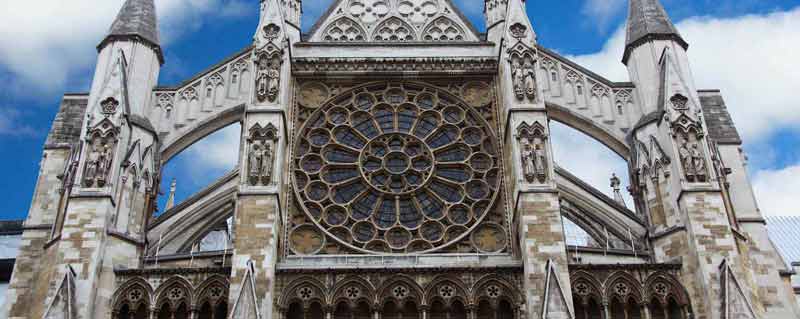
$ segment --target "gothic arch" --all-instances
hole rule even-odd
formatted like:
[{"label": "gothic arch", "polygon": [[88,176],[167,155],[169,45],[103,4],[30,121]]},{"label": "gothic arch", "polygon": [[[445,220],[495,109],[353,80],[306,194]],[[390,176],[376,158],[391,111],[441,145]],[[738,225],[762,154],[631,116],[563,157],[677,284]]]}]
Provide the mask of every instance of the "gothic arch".
[{"label": "gothic arch", "polygon": [[187,311],[194,308],[192,292],[193,288],[192,284],[185,278],[181,276],[174,276],[171,277],[159,286],[155,293],[156,298],[154,304],[157,312],[164,308],[166,304],[172,313],[177,312],[181,309],[181,304]]},{"label": "gothic arch", "polygon": [[370,40],[377,42],[409,42],[417,40],[417,35],[415,29],[405,21],[395,16],[390,16],[381,22],[374,30],[371,36]]},{"label": "gothic arch", "polygon": [[336,286],[331,290],[332,294],[328,304],[335,308],[342,302],[346,302],[350,305],[351,309],[364,300],[372,308],[375,303],[375,287],[370,283],[361,277],[357,276],[350,276],[336,284]]},{"label": "gothic arch", "polygon": [[144,305],[149,313],[151,307],[154,303],[153,295],[155,295],[153,289],[147,281],[141,278],[134,278],[127,281],[116,289],[114,296],[112,298],[112,307],[113,317],[116,317],[123,306],[128,305],[129,309],[132,310],[138,309],[140,306]]},{"label": "gothic arch", "polygon": [[496,308],[501,301],[507,301],[513,308],[520,304],[522,297],[518,295],[520,293],[512,285],[504,279],[496,276],[497,275],[487,275],[477,281],[472,292],[471,298],[474,305],[479,305],[483,302],[487,302],[491,305]]},{"label": "gothic arch", "polygon": [[331,42],[362,42],[367,41],[367,34],[361,25],[351,18],[343,16],[330,23],[322,34],[322,41]]},{"label": "gothic arch", "polygon": [[424,293],[421,287],[417,284],[415,280],[405,275],[399,275],[382,283],[378,290],[377,299],[379,306],[382,307],[390,301],[401,307],[409,301],[415,303],[417,307],[424,306]]},{"label": "gothic arch", "polygon": [[631,151],[625,139],[625,133],[612,131],[596,121],[585,117],[572,111],[568,108],[558,104],[550,102],[546,102],[547,113],[550,119],[557,121],[574,129],[579,131],[601,143],[613,151],[626,161],[630,161]]},{"label": "gothic arch", "polygon": [[571,273],[572,289],[573,296],[578,297],[574,299],[580,302],[584,305],[588,305],[589,301],[593,299],[599,306],[605,302],[602,287],[604,286],[596,279],[596,275],[582,270]]},{"label": "gothic arch", "polygon": [[644,297],[642,293],[640,282],[628,272],[624,271],[618,271],[609,276],[604,285],[605,289],[606,302],[611,303],[615,297],[623,304],[626,304],[631,297],[638,304],[642,304],[644,301]]},{"label": "gothic arch", "polygon": [[434,304],[434,301],[439,300],[448,308],[456,301],[459,301],[466,307],[473,304],[468,291],[464,284],[457,276],[441,275],[436,278],[426,285],[423,296],[424,304],[430,306]]},{"label": "gothic arch", "polygon": [[657,299],[665,308],[669,303],[670,298],[674,299],[681,306],[690,306],[688,294],[683,285],[671,274],[657,272],[649,276],[644,283],[645,291],[643,296],[648,303]]},{"label": "gothic arch", "polygon": [[298,302],[304,309],[308,309],[312,303],[318,303],[323,306],[328,305],[327,301],[331,298],[326,294],[325,285],[313,277],[307,276],[292,281],[283,289],[278,301],[279,308],[288,311],[291,305]]}]

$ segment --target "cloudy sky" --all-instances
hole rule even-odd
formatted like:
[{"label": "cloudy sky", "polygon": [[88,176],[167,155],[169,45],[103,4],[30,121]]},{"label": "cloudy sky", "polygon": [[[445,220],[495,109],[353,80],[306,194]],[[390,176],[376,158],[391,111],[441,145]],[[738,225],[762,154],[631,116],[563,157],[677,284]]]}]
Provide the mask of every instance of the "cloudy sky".
[{"label": "cloudy sky", "polygon": [[[800,62],[795,58],[800,49],[800,0],[662,0],[681,33],[690,44],[689,54],[698,87],[706,89],[721,89],[745,142],[750,162],[749,169],[762,211],[771,215],[800,215],[800,106],[792,95],[800,86]],[[0,219],[25,218],[38,171],[42,145],[63,92],[87,92],[96,59],[95,49],[124,0],[50,0],[28,1],[1,0],[4,4],[0,16],[0,117],[0,171],[3,176],[0,191],[7,199],[0,203]],[[160,82],[164,85],[178,83],[246,46],[252,39],[258,19],[258,0],[156,0],[166,60]],[[627,81],[627,73],[621,61],[627,0],[566,0],[560,1],[528,0],[528,13],[542,44],[613,80]],[[233,168],[236,160],[238,126],[232,126],[213,135],[187,150],[168,164],[162,184],[166,186],[173,177],[178,179],[178,198],[184,198]],[[608,179],[613,171],[624,177],[626,165],[614,154],[581,134],[554,123],[554,143],[557,161],[604,192],[609,192]],[[307,30],[328,6],[332,0],[305,0],[303,27]],[[479,29],[485,29],[482,16],[483,0],[454,0]]]}]

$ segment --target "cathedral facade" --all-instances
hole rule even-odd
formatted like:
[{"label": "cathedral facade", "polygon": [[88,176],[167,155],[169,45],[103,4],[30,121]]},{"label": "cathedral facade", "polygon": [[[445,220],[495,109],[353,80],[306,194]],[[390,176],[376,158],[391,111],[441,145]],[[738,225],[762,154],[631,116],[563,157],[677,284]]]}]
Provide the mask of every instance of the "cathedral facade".
[{"label": "cathedral facade", "polygon": [[[99,48],[97,65],[90,93],[65,95],[46,144],[19,255],[0,318],[269,319],[408,318],[433,319],[637,319],[798,318],[800,314],[789,280],[792,275],[770,241],[748,180],[741,141],[718,91],[696,89],[687,54],[689,44],[680,36],[658,0],[630,0],[626,48],[622,60],[629,70],[630,82],[612,82],[539,45],[523,0],[485,0],[486,33],[479,33],[449,0],[337,0],[306,35],[301,33],[301,0],[261,0],[259,25],[250,46],[174,87],[157,86],[162,58],[154,0],[127,0]],[[155,215],[163,165],[177,154],[214,131],[235,123],[242,125],[237,168],[183,202]],[[596,139],[627,161],[634,204],[608,197],[554,163],[550,127],[551,120],[563,123]],[[565,229],[580,229],[584,242],[570,245]],[[619,195],[619,178],[610,180]]]}]

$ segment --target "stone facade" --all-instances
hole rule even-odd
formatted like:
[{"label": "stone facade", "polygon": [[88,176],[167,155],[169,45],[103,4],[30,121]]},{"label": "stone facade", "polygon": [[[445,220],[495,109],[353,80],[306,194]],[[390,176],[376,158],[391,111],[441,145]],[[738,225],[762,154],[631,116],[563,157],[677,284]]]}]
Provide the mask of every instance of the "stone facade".
[{"label": "stone facade", "polygon": [[[153,0],[128,0],[99,50],[95,79],[88,95],[66,95],[47,141],[19,255],[0,316],[11,318],[470,318],[606,318],[795,318],[800,314],[788,278],[791,273],[770,242],[753,196],[739,137],[718,91],[698,91],[694,85],[686,52],[688,47],[657,0],[631,0],[627,47],[623,60],[630,72],[631,82],[614,83],[539,45],[523,0],[485,0],[487,32],[481,35],[449,0],[337,0],[306,35],[300,35],[301,0],[263,0],[253,45],[175,87],[156,87],[162,58]],[[154,218],[163,164],[207,134],[233,123],[242,124],[237,169]],[[560,167],[554,162],[549,123],[555,119],[595,138],[629,162],[633,208],[621,201],[619,178],[611,178],[616,198],[610,198]],[[582,242],[572,241],[566,229],[581,231]]]}]

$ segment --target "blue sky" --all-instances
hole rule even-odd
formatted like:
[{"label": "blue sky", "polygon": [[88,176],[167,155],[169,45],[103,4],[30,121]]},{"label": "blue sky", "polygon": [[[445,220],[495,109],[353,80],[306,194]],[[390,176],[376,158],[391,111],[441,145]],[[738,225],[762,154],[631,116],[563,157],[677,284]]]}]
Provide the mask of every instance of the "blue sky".
[{"label": "blue sky", "polygon": [[[699,88],[721,88],[745,140],[750,162],[749,168],[762,209],[770,214],[800,215],[800,174],[800,107],[791,94],[800,84],[800,65],[794,56],[800,51],[800,0],[661,0],[691,47],[689,53]],[[0,161],[0,191],[7,199],[0,203],[0,219],[20,219],[26,215],[36,180],[43,143],[63,92],[86,92],[90,83],[96,56],[95,47],[112,21],[123,0],[43,0],[39,1],[12,1],[0,15],[0,74],[0,149],[4,153]],[[178,83],[250,44],[258,19],[258,0],[157,0],[166,60],[159,83],[166,85]],[[627,14],[627,0],[566,0],[560,1],[528,0],[527,8],[540,43],[614,80],[627,80],[625,69],[620,63],[624,20]],[[179,198],[183,198],[232,168],[236,156],[230,142],[238,133],[238,128],[234,127],[219,132],[184,152],[169,164],[162,185],[168,185],[172,176],[179,180]],[[558,161],[603,191],[607,191],[607,180],[613,170],[624,177],[624,165],[614,155],[569,129],[556,127],[556,155]],[[303,26],[307,30],[327,7],[331,0],[305,0]],[[483,31],[482,0],[454,0],[479,29]],[[596,170],[591,163],[603,163],[607,170]]]}]

